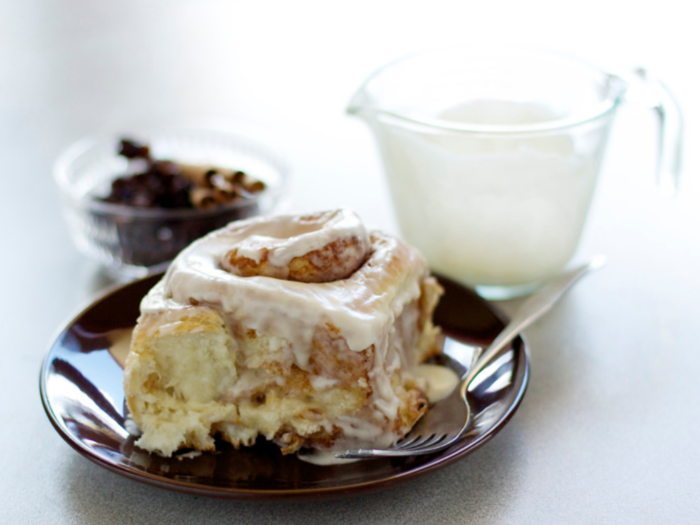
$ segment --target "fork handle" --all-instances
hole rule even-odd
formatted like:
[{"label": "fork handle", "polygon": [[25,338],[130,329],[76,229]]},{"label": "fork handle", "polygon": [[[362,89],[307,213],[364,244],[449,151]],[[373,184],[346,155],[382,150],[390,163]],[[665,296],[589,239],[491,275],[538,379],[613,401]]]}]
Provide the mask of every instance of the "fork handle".
[{"label": "fork handle", "polygon": [[606,258],[602,256],[596,256],[588,263],[561,274],[549,282],[537,293],[526,300],[518,310],[512,319],[486,350],[482,353],[468,372],[463,384],[466,389],[474,378],[497,356],[504,347],[514,339],[519,333],[541,317],[582,277],[590,272],[600,269],[606,264]]}]

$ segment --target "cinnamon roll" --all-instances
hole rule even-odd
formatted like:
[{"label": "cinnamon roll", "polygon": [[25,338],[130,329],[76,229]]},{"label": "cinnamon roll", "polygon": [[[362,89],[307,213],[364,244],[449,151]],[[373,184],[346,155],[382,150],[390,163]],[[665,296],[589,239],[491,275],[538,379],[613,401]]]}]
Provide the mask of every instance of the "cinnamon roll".
[{"label": "cinnamon roll", "polygon": [[386,447],[407,433],[427,409],[426,384],[412,373],[420,362],[440,351],[440,332],[431,319],[441,291],[420,252],[396,238],[377,231],[369,232],[351,211],[339,210],[302,216],[265,217],[236,222],[193,243],[177,257],[162,280],[144,298],[125,369],[124,388],[132,417],[143,433],[136,445],[167,457],[180,448],[214,450],[216,435],[237,447],[252,445],[259,435],[277,443],[284,454],[307,448],[326,451],[361,446]]}]

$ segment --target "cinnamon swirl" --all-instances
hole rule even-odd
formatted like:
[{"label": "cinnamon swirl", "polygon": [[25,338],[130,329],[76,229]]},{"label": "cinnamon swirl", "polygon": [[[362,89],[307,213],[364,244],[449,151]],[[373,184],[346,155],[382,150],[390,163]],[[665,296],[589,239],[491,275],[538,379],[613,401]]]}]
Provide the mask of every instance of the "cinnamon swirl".
[{"label": "cinnamon swirl", "polygon": [[420,362],[439,351],[439,331],[431,320],[441,290],[420,253],[400,240],[378,231],[368,232],[356,215],[346,209],[303,216],[266,217],[236,222],[193,243],[179,255],[163,278],[144,299],[125,368],[124,385],[129,408],[142,433],[138,446],[168,457],[180,447],[213,450],[216,435],[236,446],[252,445],[260,435],[277,443],[285,454],[304,448],[326,450],[363,445],[386,447],[407,433],[427,408],[426,383],[411,373]]}]

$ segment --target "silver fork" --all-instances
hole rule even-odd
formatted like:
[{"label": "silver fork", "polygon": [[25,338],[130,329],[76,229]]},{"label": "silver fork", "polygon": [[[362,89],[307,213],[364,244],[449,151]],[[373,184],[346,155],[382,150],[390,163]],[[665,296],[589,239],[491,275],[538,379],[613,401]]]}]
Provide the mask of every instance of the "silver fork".
[{"label": "silver fork", "polygon": [[477,375],[523,330],[541,317],[582,277],[590,272],[602,268],[606,263],[605,257],[599,256],[594,258],[588,263],[559,275],[546,284],[539,292],[525,301],[513,318],[487,349],[475,358],[472,365],[462,376],[459,384],[450,395],[430,408],[407,436],[397,442],[394,446],[384,449],[357,449],[335,454],[337,458],[358,459],[411,456],[434,453],[449,447],[458,441],[469,429],[473,417],[467,397],[469,386]]}]

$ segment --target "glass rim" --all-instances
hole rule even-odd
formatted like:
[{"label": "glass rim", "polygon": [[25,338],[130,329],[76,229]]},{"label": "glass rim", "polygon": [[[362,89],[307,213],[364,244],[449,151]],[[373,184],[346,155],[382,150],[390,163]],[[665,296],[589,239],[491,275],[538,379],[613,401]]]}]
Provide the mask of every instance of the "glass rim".
[{"label": "glass rim", "polygon": [[[621,76],[609,72],[593,64],[572,55],[545,49],[530,47],[496,46],[476,46],[472,47],[454,47],[421,51],[400,57],[380,67],[368,76],[353,96],[346,110],[348,114],[356,115],[366,111],[395,120],[402,124],[452,133],[489,136],[539,135],[575,127],[602,119],[612,114],[623,100],[627,83]],[[613,85],[610,95],[605,97],[597,106],[595,110],[579,115],[533,124],[493,125],[459,123],[437,118],[408,116],[395,111],[377,108],[370,105],[355,104],[356,100],[368,92],[369,84],[390,69],[418,58],[446,53],[465,53],[465,57],[484,58],[492,57],[509,58],[520,56],[526,56],[551,60],[557,60],[588,69],[604,76]]]}]

